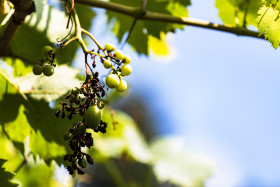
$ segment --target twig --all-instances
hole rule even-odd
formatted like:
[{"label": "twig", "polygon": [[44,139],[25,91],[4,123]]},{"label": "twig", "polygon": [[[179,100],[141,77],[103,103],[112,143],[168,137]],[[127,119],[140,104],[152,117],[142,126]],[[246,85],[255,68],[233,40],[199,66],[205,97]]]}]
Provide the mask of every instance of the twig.
[{"label": "twig", "polygon": [[[238,35],[239,36],[247,36],[251,37],[264,39],[264,36],[262,35],[259,36],[259,33],[255,31],[250,30],[240,27],[233,27],[219,24],[210,22],[209,21],[192,18],[184,17],[178,17],[165,14],[147,11],[146,11],[145,15],[141,18],[138,18],[142,20],[154,21],[158,21],[163,22],[180,24],[192,26],[209,29],[213,30],[226,32]],[[115,3],[105,1],[87,0],[75,0],[76,3],[78,3],[94,7],[101,8],[102,8],[120,13],[133,17],[137,17],[137,8],[134,8],[127,6]]]}]

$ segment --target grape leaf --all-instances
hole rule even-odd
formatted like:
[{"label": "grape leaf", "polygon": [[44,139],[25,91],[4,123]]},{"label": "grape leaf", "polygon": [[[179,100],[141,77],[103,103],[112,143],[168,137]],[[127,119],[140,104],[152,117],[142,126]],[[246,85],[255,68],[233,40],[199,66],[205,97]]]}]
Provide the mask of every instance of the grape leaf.
[{"label": "grape leaf", "polygon": [[153,141],[151,145],[151,151],[153,155],[153,169],[159,181],[164,182],[169,180],[172,184],[176,184],[180,186],[194,186],[198,187],[200,186],[204,186],[204,182],[210,175],[213,167],[210,161],[206,158],[194,152],[186,151],[183,145],[181,140],[175,137],[161,137]]},{"label": "grape leaf", "polygon": [[280,29],[280,21],[279,16],[280,12],[274,8],[270,6],[268,8],[265,4],[264,6],[262,6],[258,12],[259,15],[257,19],[258,27],[258,28],[260,35],[264,34],[265,38],[269,41],[271,42],[272,46],[276,49],[279,47],[280,43],[280,33],[279,35]]},{"label": "grape leaf", "polygon": [[[19,85],[19,89],[24,93],[29,95],[31,97],[38,100],[43,99],[49,102],[57,99],[64,95],[71,89],[75,87],[80,87],[81,82],[77,77],[77,76],[80,72],[80,70],[64,65],[60,65],[62,66],[58,66],[54,69],[54,73],[51,77],[47,77],[43,75],[36,76],[32,73],[26,75],[15,79],[15,84]],[[62,80],[64,81],[59,81]]]},{"label": "grape leaf", "polygon": [[[225,25],[226,24],[234,26],[246,26],[251,25],[255,26],[257,25],[256,21],[255,21],[258,15],[257,16],[257,11],[258,11],[262,4],[262,0],[252,0],[248,1],[240,0],[216,0],[216,1],[215,5],[219,12],[219,16]],[[246,20],[245,25],[243,25],[244,21],[244,17]],[[246,19],[245,17],[246,14]]]},{"label": "grape leaf", "polygon": [[0,186],[7,187],[11,187],[18,186],[18,184],[11,181],[11,180],[14,176],[14,174],[8,171],[5,171],[5,168],[3,168],[3,164],[7,161],[6,160],[0,159]]},{"label": "grape leaf", "polygon": [[112,117],[110,112],[107,108],[103,108],[102,119],[108,123],[107,133],[103,134],[99,133],[93,133],[93,137],[95,141],[95,151],[91,150],[92,157],[96,159],[98,155],[97,154],[103,155],[98,158],[101,159],[112,157],[115,158],[119,158],[124,152],[128,154],[134,159],[142,163],[149,163],[151,160],[151,156],[148,147],[147,143],[145,141],[143,136],[137,127],[133,119],[124,113],[120,111],[114,111],[114,119],[118,124],[113,125]]},{"label": "grape leaf", "polygon": [[[8,82],[7,89],[0,90],[0,109],[3,116],[13,116],[9,117],[1,118],[5,130],[9,137],[13,140],[19,142],[23,142],[26,136],[30,135],[30,145],[31,151],[35,154],[39,154],[39,156],[47,161],[54,159],[59,163],[62,163],[62,157],[66,152],[70,150],[68,145],[63,139],[63,134],[72,126],[72,122],[66,119],[64,120],[56,118],[54,114],[56,110],[49,107],[49,103],[42,100],[36,100],[23,94],[20,90],[15,90],[19,87],[10,79],[6,75],[5,78],[0,77],[0,81],[1,85],[6,85],[4,83]],[[11,105],[14,101],[18,105]],[[49,150],[53,150],[47,153],[45,153]],[[24,130],[20,130],[22,126]],[[2,71],[0,75],[3,75]],[[73,117],[73,121],[76,119]]]},{"label": "grape leaf", "polygon": [[[157,22],[138,20],[132,32],[128,42],[132,47],[139,54],[143,54],[148,55],[151,46],[148,47],[149,41],[149,37],[147,36],[152,36],[161,39],[161,33],[166,33],[170,31],[173,31],[178,28],[182,29],[183,27],[177,24],[173,24]],[[167,0],[152,0],[147,2],[146,10],[161,13],[177,16],[188,16],[188,12],[186,6],[190,5],[190,1],[176,0],[171,1]],[[121,43],[124,34],[128,32],[133,22],[133,18],[129,18],[125,15],[117,14],[106,10],[108,17],[108,22],[115,21],[115,26],[113,29],[113,31]],[[110,0],[113,2],[133,7],[140,8],[142,1],[138,0],[122,1],[124,0]],[[150,42],[152,46],[153,42]]]}]

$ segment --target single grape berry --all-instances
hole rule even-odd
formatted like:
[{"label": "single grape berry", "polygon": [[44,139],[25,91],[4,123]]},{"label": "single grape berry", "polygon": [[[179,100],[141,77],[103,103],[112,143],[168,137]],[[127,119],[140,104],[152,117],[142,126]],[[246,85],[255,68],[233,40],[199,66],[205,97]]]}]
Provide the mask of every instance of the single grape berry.
[{"label": "single grape berry", "polygon": [[106,43],[105,46],[105,50],[110,51],[114,51],[115,50],[115,46],[114,45],[110,43]]},{"label": "single grape berry", "polygon": [[77,87],[74,87],[72,90],[72,94],[74,95],[78,95],[80,91],[81,90]]},{"label": "single grape berry", "polygon": [[48,58],[51,57],[52,51],[53,53],[53,48],[50,46],[44,46],[44,48],[42,50],[42,54],[46,57]]},{"label": "single grape berry", "polygon": [[87,162],[85,158],[84,158],[80,160],[79,160],[78,164],[80,165],[78,166],[82,166],[80,167],[85,168],[87,166]]},{"label": "single grape berry", "polygon": [[90,128],[95,129],[97,128],[101,120],[101,113],[98,107],[96,106],[98,105],[93,105],[91,106],[86,110],[85,115],[85,121],[86,125]]},{"label": "single grape berry", "polygon": [[69,132],[65,132],[63,137],[65,141],[66,141],[70,140],[73,136],[73,134]]},{"label": "single grape berry", "polygon": [[116,86],[116,90],[120,92],[122,92],[126,90],[127,88],[127,84],[125,80],[121,80],[118,86],[117,88]]},{"label": "single grape berry", "polygon": [[106,60],[103,62],[103,66],[107,69],[111,68],[112,66],[112,62],[110,60]]},{"label": "single grape berry", "polygon": [[103,101],[99,101],[98,104],[98,108],[101,109],[105,107],[103,106],[105,106]]},{"label": "single grape berry", "polygon": [[126,64],[122,66],[121,69],[121,73],[123,76],[127,76],[131,74],[132,70],[132,67],[130,65]]},{"label": "single grape berry", "polygon": [[80,125],[77,130],[77,134],[80,135],[82,135],[86,133],[86,127],[84,125]]},{"label": "single grape berry", "polygon": [[120,82],[120,81],[119,77],[115,74],[111,74],[107,76],[106,79],[106,85],[110,88],[114,88],[118,86]]},{"label": "single grape berry", "polygon": [[124,58],[124,63],[126,64],[130,64],[131,60],[131,57],[129,55],[125,55]]},{"label": "single grape berry", "polygon": [[45,76],[49,76],[53,75],[54,71],[54,69],[52,65],[46,65],[43,69],[43,73]]},{"label": "single grape berry", "polygon": [[42,74],[44,66],[40,65],[41,64],[37,64],[33,67],[33,71],[34,75],[38,75]]},{"label": "single grape berry", "polygon": [[124,58],[123,52],[119,50],[118,49],[115,53],[115,57],[119,60],[123,60]]}]

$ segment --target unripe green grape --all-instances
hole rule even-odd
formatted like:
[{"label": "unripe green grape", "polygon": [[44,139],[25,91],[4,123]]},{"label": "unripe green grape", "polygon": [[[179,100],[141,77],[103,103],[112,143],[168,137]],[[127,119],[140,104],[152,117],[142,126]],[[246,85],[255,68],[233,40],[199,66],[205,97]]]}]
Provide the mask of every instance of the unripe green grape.
[{"label": "unripe green grape", "polygon": [[126,90],[127,90],[127,84],[125,80],[121,80],[117,88],[116,89],[117,91],[122,92]]},{"label": "unripe green grape", "polygon": [[72,94],[74,95],[78,95],[80,90],[78,87],[76,87],[72,89]]},{"label": "unripe green grape", "polygon": [[105,50],[110,51],[114,51],[115,50],[115,46],[114,45],[110,43],[106,43],[105,46]]},{"label": "unripe green grape", "polygon": [[132,67],[130,65],[126,64],[122,66],[121,69],[121,73],[123,76],[127,76],[131,74],[132,70]]},{"label": "unripe green grape", "polygon": [[82,166],[80,167],[85,168],[87,164],[87,163],[86,159],[82,159],[78,162],[79,166]]},{"label": "unripe green grape", "polygon": [[107,76],[106,79],[106,85],[110,88],[114,88],[118,86],[120,82],[120,80],[118,76],[114,74],[111,74]]},{"label": "unripe green grape", "polygon": [[110,60],[106,60],[103,62],[103,66],[107,69],[111,68],[112,66],[112,62]]},{"label": "unripe green grape", "polygon": [[90,128],[95,129],[97,128],[101,120],[101,113],[98,107],[96,106],[98,105],[93,105],[91,106],[86,110],[85,115],[85,121],[86,125]]},{"label": "unripe green grape", "polygon": [[86,127],[84,125],[80,125],[77,130],[77,134],[80,135],[82,135],[86,133]]},{"label": "unripe green grape", "polygon": [[46,58],[47,56],[47,58],[51,56],[52,55],[50,55],[53,50],[54,49],[50,46],[44,46],[43,50],[42,48],[42,53]]},{"label": "unripe green grape", "polygon": [[115,57],[119,60],[123,60],[124,58],[123,52],[119,50],[118,49],[115,53]]},{"label": "unripe green grape", "polygon": [[66,141],[70,140],[73,136],[73,134],[69,132],[65,132],[63,137],[65,141]]},{"label": "unripe green grape", "polygon": [[50,76],[54,73],[54,69],[52,65],[46,65],[43,69],[43,74],[46,76]]},{"label": "unripe green grape", "polygon": [[34,75],[38,75],[42,74],[44,66],[40,65],[41,64],[37,64],[33,67],[33,71]]},{"label": "unripe green grape", "polygon": [[125,55],[124,58],[124,63],[126,64],[130,64],[131,60],[131,57],[129,55]]},{"label": "unripe green grape", "polygon": [[99,101],[98,104],[98,108],[101,109],[105,107],[103,106],[105,106],[103,101]]}]

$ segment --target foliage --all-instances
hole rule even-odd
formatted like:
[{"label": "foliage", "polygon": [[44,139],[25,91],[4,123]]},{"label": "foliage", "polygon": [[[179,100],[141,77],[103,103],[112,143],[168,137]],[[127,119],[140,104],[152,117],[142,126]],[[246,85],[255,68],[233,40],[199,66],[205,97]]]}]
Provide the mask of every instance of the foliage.
[{"label": "foliage", "polygon": [[[63,139],[63,134],[77,128],[86,121],[81,116],[74,115],[72,119],[75,125],[68,120],[55,117],[59,104],[67,101],[67,96],[73,96],[73,88],[89,84],[89,80],[98,82],[101,89],[102,79],[99,83],[98,75],[93,73],[89,76],[87,57],[85,62],[87,76],[80,75],[81,71],[70,66],[76,57],[76,52],[81,48],[85,54],[90,54],[94,58],[100,55],[100,61],[106,68],[111,70],[115,83],[110,86],[107,80],[107,86],[118,90],[97,101],[96,97],[79,109],[87,110],[89,105],[98,105],[101,101],[107,104],[102,110],[102,122],[108,124],[105,135],[99,133],[105,131],[88,128],[84,134],[90,134],[94,140],[94,148],[85,149],[85,153],[93,157],[96,162],[104,165],[115,184],[122,186],[129,180],[123,179],[116,163],[118,161],[133,162],[145,167],[155,179],[147,181],[149,187],[154,182],[159,185],[165,182],[182,186],[203,186],[205,180],[211,175],[212,167],[211,162],[204,157],[192,152],[186,151],[176,138],[162,137],[148,143],[132,118],[121,111],[111,109],[108,101],[113,100],[114,96],[127,89],[127,85],[122,78],[131,73],[130,59],[108,49],[103,49],[87,31],[91,28],[95,15],[95,10],[75,2],[75,11],[71,12],[72,21],[67,29],[65,27],[69,19],[64,3],[57,4],[43,0],[35,0],[36,12],[28,16],[13,37],[10,46],[5,46],[10,53],[1,54],[5,49],[0,47],[0,54],[2,58],[0,62],[0,142],[1,146],[0,159],[0,186],[17,186],[11,179],[15,179],[23,186],[62,186],[63,184],[54,178],[59,165],[67,166],[64,156],[72,153],[69,143]],[[179,22],[157,21],[151,21],[144,17],[147,12],[163,15],[169,18],[179,17],[181,21],[188,17],[188,8],[192,3],[188,0],[149,0],[146,5],[140,0],[121,1],[117,0],[112,0],[107,3],[117,3],[119,7],[126,6],[135,9],[136,17],[130,18],[121,13],[121,8],[118,13],[106,10],[107,22],[119,43],[128,43],[137,54],[149,55],[151,51],[158,55],[168,55],[169,46],[165,41],[166,35],[184,27]],[[270,41],[275,49],[279,48],[280,42],[279,1],[216,0],[215,4],[225,28],[229,29],[236,29],[241,32],[249,31],[248,26],[257,27],[260,36]],[[32,66],[42,60],[41,49],[47,45],[53,46],[55,53],[55,67],[55,73],[49,77],[41,75],[35,76],[32,72]],[[13,11],[12,0],[7,7],[7,1],[3,1],[1,8],[0,22],[4,23],[0,27],[1,37],[8,28],[8,24],[13,21],[5,23],[5,17],[9,18],[8,10]],[[86,49],[86,44],[94,41],[98,48],[94,51]],[[88,35],[91,40],[84,40],[78,31],[84,29],[82,33]],[[135,185],[141,186],[141,180],[135,176]],[[195,23],[203,28],[218,29],[210,24],[208,27]],[[79,42],[64,44],[74,38]],[[110,61],[107,65],[103,63],[105,59]],[[123,83],[122,87],[118,87],[119,81]],[[29,177],[36,174],[37,178]],[[91,62],[94,68],[95,60]],[[110,63],[118,64],[114,67]],[[81,90],[76,95],[82,94]],[[0,38],[0,42],[6,39]],[[99,51],[103,51],[103,57]]]}]

